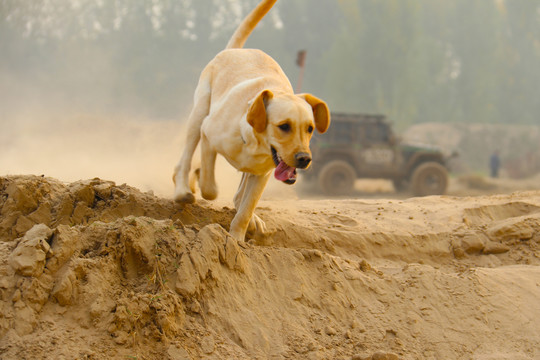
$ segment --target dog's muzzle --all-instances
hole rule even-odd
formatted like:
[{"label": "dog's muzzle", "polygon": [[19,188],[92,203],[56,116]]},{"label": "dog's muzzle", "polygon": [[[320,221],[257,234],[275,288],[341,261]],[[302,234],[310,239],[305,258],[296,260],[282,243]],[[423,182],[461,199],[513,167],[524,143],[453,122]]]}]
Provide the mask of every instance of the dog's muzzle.
[{"label": "dog's muzzle", "polygon": [[310,154],[304,152],[300,152],[300,153],[295,154],[296,167],[301,169],[305,169],[308,167],[312,160]]},{"label": "dog's muzzle", "polygon": [[271,147],[271,151],[273,160],[276,168],[274,172],[274,177],[279,180],[287,184],[294,184],[296,181],[296,167],[292,167],[288,165],[282,160],[277,152],[274,147]]}]

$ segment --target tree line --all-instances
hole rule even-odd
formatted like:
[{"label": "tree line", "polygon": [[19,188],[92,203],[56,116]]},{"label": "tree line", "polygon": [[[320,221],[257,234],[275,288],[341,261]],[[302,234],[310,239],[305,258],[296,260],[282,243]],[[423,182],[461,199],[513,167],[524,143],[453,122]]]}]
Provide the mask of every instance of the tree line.
[{"label": "tree line", "polygon": [[[298,50],[307,50],[305,77],[302,91],[311,92],[327,100],[333,111],[384,113],[401,128],[420,122],[462,122],[540,124],[540,103],[537,99],[540,87],[540,0],[342,0],[290,0],[279,2],[250,38],[246,46],[263,49],[276,59],[295,85],[300,72],[295,62]],[[258,0],[58,0],[40,1],[0,0],[0,92],[8,109],[14,111],[27,102],[72,106],[81,111],[117,112],[143,114],[153,117],[179,117],[188,112],[199,73],[207,62],[224,47],[235,26]]]}]

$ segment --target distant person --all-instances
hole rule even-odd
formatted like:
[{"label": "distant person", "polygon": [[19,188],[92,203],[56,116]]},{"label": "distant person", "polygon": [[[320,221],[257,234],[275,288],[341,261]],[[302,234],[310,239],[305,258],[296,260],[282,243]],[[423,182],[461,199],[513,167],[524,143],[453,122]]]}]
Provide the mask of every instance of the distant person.
[{"label": "distant person", "polygon": [[498,178],[499,174],[500,162],[498,151],[494,151],[490,158],[490,165],[491,177],[494,178]]}]

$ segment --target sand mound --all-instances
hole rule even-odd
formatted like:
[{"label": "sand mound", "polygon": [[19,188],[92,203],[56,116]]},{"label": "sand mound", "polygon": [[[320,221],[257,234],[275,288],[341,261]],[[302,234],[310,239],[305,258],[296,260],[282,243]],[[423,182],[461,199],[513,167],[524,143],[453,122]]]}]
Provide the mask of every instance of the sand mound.
[{"label": "sand mound", "polygon": [[183,207],[131,187],[97,179],[67,184],[48,178],[29,176],[0,177],[0,359],[444,359],[540,359],[540,251],[540,192],[470,198],[433,197],[402,200],[262,201],[258,212],[275,234],[264,243],[238,243],[225,232],[234,213],[231,208],[203,203]]}]

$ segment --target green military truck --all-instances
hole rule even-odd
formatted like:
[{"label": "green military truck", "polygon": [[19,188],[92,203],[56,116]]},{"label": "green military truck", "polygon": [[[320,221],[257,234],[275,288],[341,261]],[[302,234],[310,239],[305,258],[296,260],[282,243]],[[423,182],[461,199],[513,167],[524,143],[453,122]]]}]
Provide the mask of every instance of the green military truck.
[{"label": "green military truck", "polygon": [[381,178],[391,180],[398,191],[411,191],[413,195],[420,196],[444,194],[448,184],[448,175],[447,160],[440,150],[428,146],[410,145],[402,143],[393,133],[390,125],[382,115],[332,113],[332,122],[328,131],[321,135],[314,135],[311,144],[313,155],[313,164],[308,170],[303,172],[303,176],[309,180],[317,181],[320,190],[327,195],[345,195],[351,193],[354,187],[354,183],[357,178]]}]

